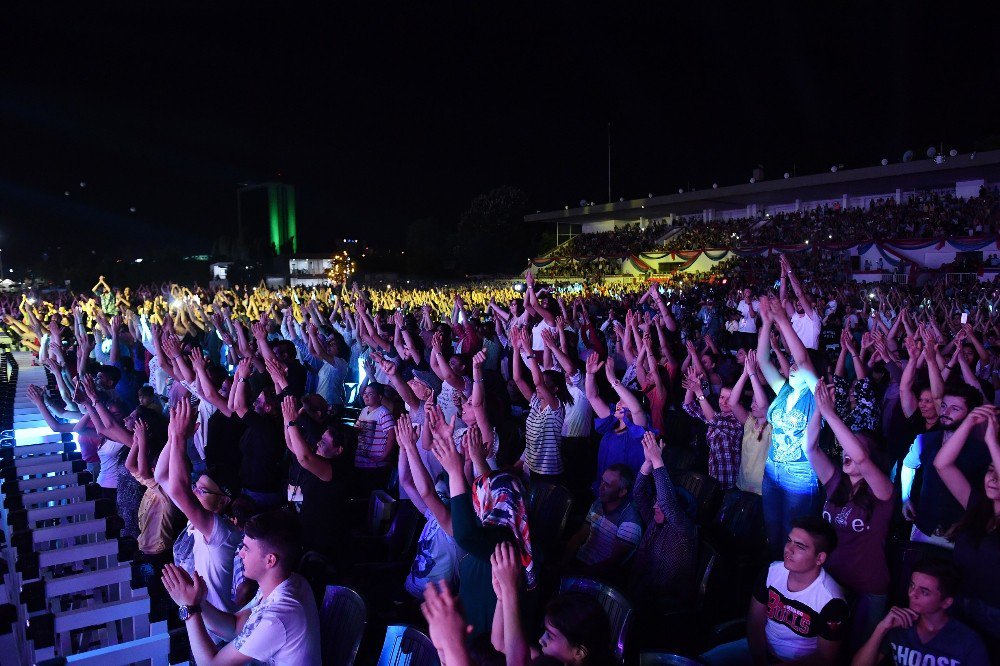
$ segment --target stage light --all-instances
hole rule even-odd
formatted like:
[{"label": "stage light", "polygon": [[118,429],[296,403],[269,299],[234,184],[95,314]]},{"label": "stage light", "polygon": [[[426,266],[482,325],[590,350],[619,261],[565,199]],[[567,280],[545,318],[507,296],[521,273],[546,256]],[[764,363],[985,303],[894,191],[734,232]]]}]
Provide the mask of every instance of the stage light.
[{"label": "stage light", "polygon": [[753,177],[751,177],[749,181],[750,184],[754,184],[756,181],[757,180]]},{"label": "stage light", "polygon": [[87,184],[84,180],[79,183],[79,187],[82,188],[86,188]]},{"label": "stage light", "polygon": [[835,165],[833,166],[831,166],[830,170],[832,173],[836,173],[838,171],[838,167]]},{"label": "stage light", "polygon": [[718,185],[717,183],[713,183],[712,185],[712,189],[718,189]]},{"label": "stage light", "polygon": [[790,178],[790,174],[787,172],[786,171],[783,175],[784,179],[788,179]]},{"label": "stage light", "polygon": [[949,156],[954,157],[955,157],[959,154],[958,153],[957,149],[952,148],[949,152]]},{"label": "stage light", "polygon": [[881,165],[883,166],[887,166],[889,162],[888,159],[884,158],[881,161]]}]

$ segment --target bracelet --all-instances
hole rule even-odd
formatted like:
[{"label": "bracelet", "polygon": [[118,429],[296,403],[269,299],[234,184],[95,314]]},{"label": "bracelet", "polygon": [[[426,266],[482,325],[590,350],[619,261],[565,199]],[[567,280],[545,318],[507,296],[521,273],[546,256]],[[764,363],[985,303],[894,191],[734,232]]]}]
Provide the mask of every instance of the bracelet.
[{"label": "bracelet", "polygon": [[704,401],[706,399],[704,395],[700,395],[696,397],[699,402],[701,401]]}]

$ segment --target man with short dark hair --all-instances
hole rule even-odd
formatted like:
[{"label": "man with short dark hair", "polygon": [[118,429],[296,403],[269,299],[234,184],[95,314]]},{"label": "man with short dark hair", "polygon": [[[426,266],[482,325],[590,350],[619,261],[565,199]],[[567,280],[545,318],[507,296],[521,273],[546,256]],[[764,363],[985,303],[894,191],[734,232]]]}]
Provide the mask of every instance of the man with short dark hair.
[{"label": "man with short dark hair", "polygon": [[959,582],[959,572],[953,564],[944,560],[932,558],[922,561],[914,567],[909,588],[909,608],[893,607],[888,614],[876,627],[872,635],[855,656],[851,666],[871,666],[886,661],[901,666],[930,664],[952,666],[984,666],[990,663],[984,643],[974,631],[957,620],[949,618],[947,612],[953,603]]},{"label": "man with short dark hair", "polygon": [[802,516],[794,520],[784,550],[783,561],[771,563],[755,587],[748,618],[746,639],[719,646],[700,657],[708,664],[758,664],[806,661],[811,664],[833,664],[848,625],[849,609],[840,586],[824,571],[823,565],[837,544],[837,536],[831,525],[821,518],[814,516]]},{"label": "man with short dark hair", "polygon": [[[206,588],[204,580],[197,573],[193,579],[182,569],[171,564],[164,566],[163,582],[172,599],[180,606],[179,616],[185,623],[194,659],[199,666],[243,664],[251,660],[262,663],[311,666],[320,664],[319,621],[313,593],[304,578],[293,572],[300,559],[301,535],[296,516],[282,510],[261,513],[247,521],[245,537],[239,553],[244,565],[244,576],[258,582],[259,590],[248,606],[234,614],[223,612],[205,601]],[[219,650],[209,635],[209,629],[218,636],[233,640]]]},{"label": "man with short dark hair", "polygon": [[631,556],[642,537],[642,523],[640,514],[633,504],[630,494],[634,484],[635,474],[629,466],[622,463],[617,463],[610,466],[603,472],[598,490],[598,499],[592,504],[585,523],[569,543],[566,551],[567,565],[593,576],[606,576]]},{"label": "man with short dark hair", "polygon": [[[979,390],[960,381],[946,386],[940,409],[939,423],[942,429],[917,435],[900,467],[900,473],[904,518],[914,521],[911,537],[913,541],[931,544],[950,549],[955,547],[945,536],[954,524],[962,518],[965,510],[953,497],[944,485],[933,464],[934,459],[944,444],[955,432],[971,411],[982,404],[983,398]],[[980,475],[989,463],[989,453],[985,446],[964,446],[955,464],[969,479]],[[911,498],[916,470],[923,469],[918,503]]]}]

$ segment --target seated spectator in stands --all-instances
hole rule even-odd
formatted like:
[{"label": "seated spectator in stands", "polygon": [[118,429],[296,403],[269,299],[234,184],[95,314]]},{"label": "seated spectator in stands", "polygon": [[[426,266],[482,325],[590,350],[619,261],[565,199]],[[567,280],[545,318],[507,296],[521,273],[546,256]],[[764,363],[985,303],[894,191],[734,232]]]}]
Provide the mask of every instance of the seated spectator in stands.
[{"label": "seated spectator in stands", "polygon": [[874,666],[883,662],[903,666],[930,664],[954,666],[986,666],[991,662],[985,646],[976,632],[957,620],[949,617],[948,611],[952,607],[958,592],[960,575],[954,565],[944,560],[930,558],[915,564],[910,582],[907,608],[895,607],[879,622],[871,636],[854,657],[851,666]]},{"label": "seated spectator in stands", "polygon": [[724,491],[735,486],[740,468],[740,460],[744,427],[733,411],[729,401],[732,391],[730,387],[723,387],[718,395],[717,410],[705,394],[696,369],[691,367],[682,383],[686,391],[683,408],[688,415],[704,422],[707,427],[706,438],[709,446],[708,465],[709,476],[717,480]]},{"label": "seated spectator in stands", "polygon": [[395,420],[391,412],[382,403],[385,394],[383,385],[372,383],[364,388],[362,395],[364,406],[355,424],[357,431],[357,448],[354,465],[355,469],[354,473],[355,495],[367,497],[372,490],[386,488],[391,470],[391,455],[395,446]]},{"label": "seated spectator in stands", "polygon": [[598,497],[591,506],[584,524],[568,543],[563,564],[578,573],[599,578],[611,578],[620,572],[617,568],[629,559],[641,541],[642,533],[641,517],[632,500],[631,493],[635,478],[631,468],[618,462],[604,470],[598,492]]},{"label": "seated spectator in stands", "polygon": [[[218,486],[207,473],[199,476],[195,484],[191,484],[189,462],[185,453],[185,442],[191,430],[193,413],[190,402],[183,398],[171,409],[167,445],[160,457],[164,464],[155,466],[154,478],[189,521],[178,540],[187,544],[180,554],[191,559],[183,563],[206,580],[208,601],[216,608],[229,612],[236,611],[232,600],[233,559],[243,535],[224,514],[233,501],[226,491]],[[181,565],[182,561],[177,561],[178,547],[175,543],[175,563]]]},{"label": "seated spectator in stands", "polygon": [[[167,565],[162,580],[170,595],[180,607],[179,616],[184,621],[195,662],[199,664],[237,664],[252,660],[256,662],[307,666],[321,664],[320,625],[314,596],[306,580],[295,572],[301,553],[300,527],[294,515],[278,510],[259,514],[248,521],[240,552],[246,576],[258,582],[259,590],[248,606],[233,613],[217,607],[207,598],[208,589],[205,580],[197,573],[192,577],[179,567]],[[231,641],[220,649],[212,638],[212,634]]]},{"label": "seated spectator in stands", "polygon": [[[635,476],[645,460],[642,445],[642,438],[648,423],[647,417],[637,397],[615,376],[611,359],[603,361],[595,353],[587,357],[586,367],[585,391],[594,414],[594,430],[602,436],[598,447],[597,464],[598,477],[594,482],[592,488],[596,496],[601,482],[603,471],[616,464],[625,464]],[[596,376],[603,364],[607,380],[619,397],[613,412],[598,391]]]},{"label": "seated spectator in stands", "polygon": [[452,587],[456,587],[460,553],[454,538],[447,486],[439,490],[424,464],[418,451],[417,434],[410,417],[405,414],[398,419],[396,427],[396,438],[400,447],[399,460],[399,483],[416,508],[427,519],[417,542],[417,552],[404,583],[405,590],[415,598],[421,598],[425,587],[442,581]]},{"label": "seated spectator in stands", "polygon": [[[756,349],[751,349],[747,354],[742,374],[730,393],[728,402],[735,416],[743,425],[739,472],[735,486],[745,492],[761,496],[764,470],[770,444],[772,428],[767,419],[767,412],[770,401],[757,360]],[[752,387],[752,398],[749,411],[743,406],[743,391],[748,381]]]},{"label": "seated spectator in stands", "polygon": [[459,563],[460,594],[472,628],[472,635],[477,636],[488,631],[494,615],[497,596],[492,584],[490,559],[499,543],[508,542],[516,544],[525,575],[525,587],[531,591],[536,587],[525,491],[519,477],[504,471],[495,472],[478,477],[472,485],[471,493],[465,474],[465,462],[451,438],[435,431],[431,445],[435,456],[447,473],[450,498],[449,507],[455,542],[466,554]]},{"label": "seated spectator in stands", "polygon": [[[282,483],[286,473],[285,456],[285,445],[281,420],[281,404],[275,390],[287,393],[288,385],[265,385],[251,403],[248,396],[251,362],[244,358],[237,367],[233,389],[233,411],[242,422],[244,429],[239,441],[240,456],[240,481],[242,492],[263,508],[272,508],[282,505],[286,500],[286,490]],[[271,364],[276,370],[276,364],[272,359]]]},{"label": "seated spectator in stands", "polygon": [[[831,389],[818,382],[815,393],[817,408],[810,421],[806,453],[826,494],[823,516],[833,527],[838,537],[838,547],[826,561],[826,569],[852,596],[852,629],[850,633],[851,647],[855,649],[868,638],[885,611],[890,579],[890,574],[886,556],[886,544],[893,508],[893,485],[874,457],[878,450],[873,439],[867,434],[852,432],[837,414]],[[837,465],[819,446],[821,416],[825,419],[843,450],[843,464]]]},{"label": "seated spectator in stands", "polygon": [[302,524],[309,527],[303,534],[303,543],[307,550],[314,551],[336,560],[335,545],[344,527],[338,507],[343,496],[342,481],[334,479],[333,459],[339,457],[344,451],[335,427],[332,423],[314,443],[308,441],[306,435],[308,428],[302,426],[311,419],[299,409],[297,400],[292,396],[286,396],[282,403],[282,412],[286,447],[293,457],[289,465],[287,498],[298,510]]},{"label": "seated spectator in stands", "polygon": [[[786,255],[782,254],[780,258],[781,269],[780,282],[780,296],[781,302],[790,319],[792,328],[807,349],[817,350],[822,324],[820,317],[809,294],[803,289],[799,279],[794,273]],[[787,295],[786,278],[791,283],[795,296],[794,300],[789,299]]]},{"label": "seated spectator in stands", "polygon": [[834,665],[847,628],[849,611],[841,588],[822,567],[837,545],[836,534],[830,524],[820,518],[805,516],[795,520],[784,549],[784,561],[772,563],[760,578],[755,588],[749,612],[746,639],[719,646],[699,657],[708,664],[764,664],[779,661]]},{"label": "seated spectator in stands", "polygon": [[[962,424],[941,448],[933,463],[941,480],[964,511],[962,518],[949,535],[954,541],[954,561],[962,575],[962,582],[954,609],[965,622],[980,632],[994,650],[1000,648],[1000,548],[1000,426],[996,410],[991,406],[982,406],[972,411]],[[973,426],[984,422],[986,426],[985,438],[989,461],[975,472],[964,474],[959,463]],[[980,447],[977,441],[968,449]]]},{"label": "seated spectator in stands", "polygon": [[[945,389],[939,420],[942,430],[924,433],[918,436],[911,445],[901,467],[903,517],[914,522],[910,540],[951,548],[955,547],[946,535],[963,516],[963,508],[949,493],[933,463],[939,451],[957,432],[970,413],[982,404],[982,393],[967,384],[950,382]],[[954,464],[966,478],[978,477],[988,464],[989,454],[985,446],[963,447]],[[913,493],[914,480],[918,469],[922,469],[922,481],[918,500]]]},{"label": "seated spectator in stands", "polygon": [[646,527],[634,557],[629,580],[629,596],[632,601],[648,603],[666,597],[673,601],[690,599],[694,591],[698,552],[697,528],[691,517],[692,499],[689,494],[675,487],[662,458],[663,441],[658,442],[653,432],[646,432],[642,441],[645,458],[633,491],[635,505]]}]

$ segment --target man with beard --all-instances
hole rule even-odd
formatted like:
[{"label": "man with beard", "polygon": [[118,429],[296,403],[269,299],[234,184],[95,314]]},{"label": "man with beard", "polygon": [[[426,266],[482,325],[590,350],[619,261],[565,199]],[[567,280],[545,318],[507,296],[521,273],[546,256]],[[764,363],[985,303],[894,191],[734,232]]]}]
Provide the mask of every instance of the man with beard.
[{"label": "man with beard", "polygon": [[[951,496],[934,467],[933,460],[943,445],[954,433],[971,411],[982,404],[983,398],[979,390],[963,383],[954,383],[946,387],[940,410],[939,422],[942,429],[918,435],[910,447],[901,467],[903,517],[914,522],[911,537],[912,541],[931,544],[951,549],[955,547],[945,536],[954,524],[960,520],[964,514],[963,507]],[[977,478],[989,463],[989,453],[985,446],[965,446],[956,461],[956,465],[967,477]],[[917,498],[912,495],[914,480],[918,469],[922,469],[922,480]],[[981,439],[981,435],[972,434]]]}]

